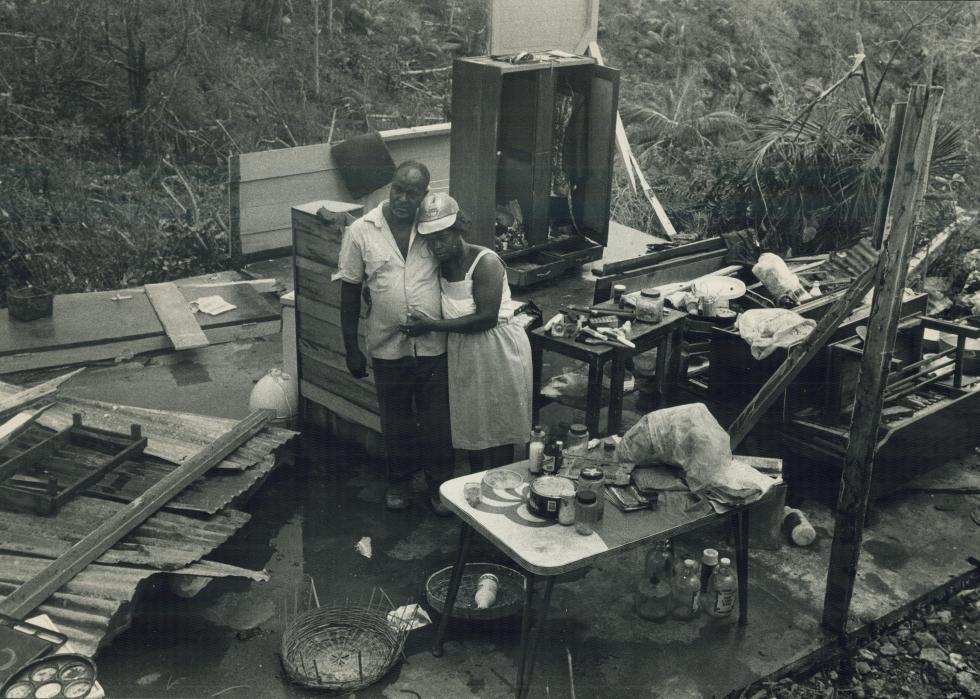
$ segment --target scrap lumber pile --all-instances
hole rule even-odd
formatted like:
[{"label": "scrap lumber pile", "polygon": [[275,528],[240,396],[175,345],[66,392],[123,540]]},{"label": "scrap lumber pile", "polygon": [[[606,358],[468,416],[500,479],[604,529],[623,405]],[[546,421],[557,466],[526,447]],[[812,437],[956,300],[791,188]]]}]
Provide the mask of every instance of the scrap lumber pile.
[{"label": "scrap lumber pile", "polygon": [[[232,576],[266,580],[267,574],[205,560],[207,556],[246,523],[251,517],[233,506],[269,474],[296,433],[268,424],[272,414],[262,411],[240,421],[80,400],[31,389],[35,406],[38,396],[51,402],[41,409],[26,409],[10,419],[0,416],[0,425],[18,424],[16,439],[0,443],[4,447],[0,462],[19,456],[72,424],[72,414],[82,413],[86,425],[119,432],[137,423],[148,442],[144,453],[131,455],[107,476],[91,484],[49,516],[6,508],[0,510],[0,612],[24,618],[34,611],[48,614],[81,652],[93,655],[101,643],[128,626],[131,603],[141,582],[164,572],[183,580]],[[42,461],[47,472],[66,482],[80,477],[104,456],[89,445],[71,443]],[[25,391],[0,381],[0,405],[14,403]],[[15,474],[8,481],[30,485],[31,475]],[[17,400],[19,407],[29,408],[31,401]]]}]

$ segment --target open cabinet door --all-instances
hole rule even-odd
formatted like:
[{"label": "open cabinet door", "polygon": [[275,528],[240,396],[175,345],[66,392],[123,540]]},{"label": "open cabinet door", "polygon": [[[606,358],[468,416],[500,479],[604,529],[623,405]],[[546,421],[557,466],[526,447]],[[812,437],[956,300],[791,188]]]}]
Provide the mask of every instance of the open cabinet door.
[{"label": "open cabinet door", "polygon": [[591,231],[590,237],[605,246],[608,236],[616,122],[618,107],[619,73],[616,69],[595,65],[593,69],[589,98],[589,136],[587,148],[588,176],[575,195],[575,206],[580,222]]}]

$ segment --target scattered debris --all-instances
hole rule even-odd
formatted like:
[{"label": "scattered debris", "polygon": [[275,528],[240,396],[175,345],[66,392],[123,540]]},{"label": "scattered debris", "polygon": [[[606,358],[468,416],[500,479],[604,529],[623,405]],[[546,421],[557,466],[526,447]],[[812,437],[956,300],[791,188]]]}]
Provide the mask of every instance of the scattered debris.
[{"label": "scattered debris", "polygon": [[372,545],[370,537],[362,537],[355,546],[355,550],[363,556],[369,559],[372,557]]}]

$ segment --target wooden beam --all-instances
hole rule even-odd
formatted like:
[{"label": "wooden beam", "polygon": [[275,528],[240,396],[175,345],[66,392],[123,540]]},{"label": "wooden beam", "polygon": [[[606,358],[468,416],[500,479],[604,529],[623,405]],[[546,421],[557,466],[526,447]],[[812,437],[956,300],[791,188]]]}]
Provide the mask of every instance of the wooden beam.
[{"label": "wooden beam", "polygon": [[915,212],[927,184],[928,172],[943,95],[942,89],[915,85],[911,88],[896,164],[894,181],[884,227],[884,248],[877,269],[877,280],[855,397],[855,403],[841,480],[826,589],[822,622],[827,629],[842,636],[846,634],[848,616],[859,559],[865,519],[870,495],[874,460],[888,371],[892,357],[914,237]]},{"label": "wooden beam", "polygon": [[789,385],[819,352],[872,286],[876,267],[872,266],[860,274],[847,291],[821,318],[805,340],[791,348],[784,361],[730,425],[728,430],[732,449],[736,449],[772,405],[783,393]]},{"label": "wooden beam", "polygon": [[0,454],[19,435],[29,428],[53,403],[51,403],[37,409],[21,411],[9,419],[0,424]]},{"label": "wooden beam", "polygon": [[83,367],[22,391],[5,399],[0,399],[0,417],[15,411],[19,411],[23,408],[56,392],[59,386],[85,369]]},{"label": "wooden beam", "polygon": [[193,349],[208,346],[210,343],[197,321],[187,301],[176,285],[170,282],[155,284],[148,284],[144,286],[148,298],[169,339],[173,344],[175,350]]},{"label": "wooden beam", "polygon": [[898,102],[892,105],[885,134],[881,167],[881,179],[873,228],[872,246],[880,250],[883,240],[884,223],[893,186],[896,162],[907,102]]},{"label": "wooden beam", "polygon": [[216,440],[193,456],[103,523],[0,602],[0,612],[19,619],[24,618],[82,570],[165,505],[170,500],[267,425],[273,416],[272,411],[255,411]]}]

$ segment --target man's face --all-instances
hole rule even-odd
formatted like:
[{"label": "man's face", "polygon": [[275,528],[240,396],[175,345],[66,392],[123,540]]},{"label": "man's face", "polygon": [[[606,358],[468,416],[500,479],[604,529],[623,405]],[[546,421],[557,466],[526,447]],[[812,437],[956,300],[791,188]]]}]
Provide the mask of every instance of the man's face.
[{"label": "man's face", "polygon": [[391,185],[389,195],[389,208],[392,215],[395,219],[404,222],[411,222],[414,218],[418,208],[427,191],[427,184],[423,175],[416,170],[404,170],[396,173]]},{"label": "man's face", "polygon": [[426,241],[434,256],[441,262],[443,262],[454,257],[458,252],[461,245],[461,237],[455,231],[449,230],[445,230],[425,236]]}]

